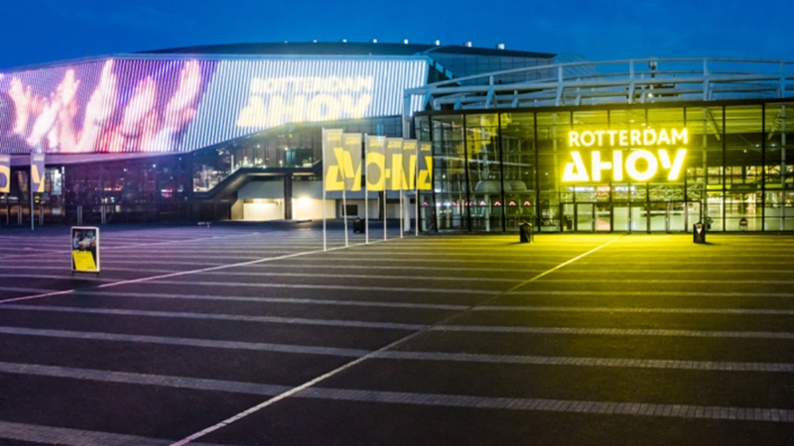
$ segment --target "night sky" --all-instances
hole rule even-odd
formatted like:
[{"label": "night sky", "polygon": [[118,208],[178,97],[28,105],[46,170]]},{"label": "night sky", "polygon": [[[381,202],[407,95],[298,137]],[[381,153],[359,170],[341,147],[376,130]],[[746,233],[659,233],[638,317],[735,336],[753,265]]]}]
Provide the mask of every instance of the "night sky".
[{"label": "night sky", "polygon": [[591,60],[658,57],[734,57],[794,60],[794,0],[745,0],[591,1],[549,0],[543,1],[468,0],[450,1],[407,0],[387,2],[359,0],[313,2],[302,0],[271,1],[261,0],[123,0],[23,0],[3,2],[2,14],[0,68],[5,68],[92,56],[204,44],[297,41],[368,41],[375,38],[382,42],[430,43],[439,38],[443,44],[459,44],[471,40],[475,46],[492,47],[501,42],[511,49],[558,53],[577,53]]}]

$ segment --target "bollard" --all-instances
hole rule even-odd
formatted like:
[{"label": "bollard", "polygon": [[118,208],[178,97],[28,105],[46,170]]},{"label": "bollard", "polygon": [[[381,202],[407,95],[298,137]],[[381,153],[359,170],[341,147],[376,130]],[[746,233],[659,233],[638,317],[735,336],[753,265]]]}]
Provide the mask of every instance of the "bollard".
[{"label": "bollard", "polygon": [[529,243],[534,240],[534,236],[533,227],[531,223],[524,222],[519,225],[520,239],[520,243]]},{"label": "bollard", "polygon": [[694,243],[699,243],[706,244],[706,234],[707,230],[705,225],[700,222],[693,225],[693,239]]}]

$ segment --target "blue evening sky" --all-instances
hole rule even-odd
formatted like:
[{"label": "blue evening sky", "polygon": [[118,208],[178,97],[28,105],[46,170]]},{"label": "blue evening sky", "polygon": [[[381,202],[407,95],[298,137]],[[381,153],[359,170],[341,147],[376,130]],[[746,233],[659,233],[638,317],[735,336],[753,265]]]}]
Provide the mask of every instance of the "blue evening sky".
[{"label": "blue evening sky", "polygon": [[388,2],[369,0],[330,0],[319,2],[299,0],[19,0],[3,2],[0,32],[0,68],[4,68],[98,55],[204,44],[287,41],[366,41],[375,38],[382,42],[430,43],[438,38],[444,44],[458,44],[471,40],[475,46],[493,47],[501,41],[512,49],[559,53],[578,53],[591,60],[657,57],[734,57],[794,60],[794,0],[727,0],[609,1],[407,0]]}]

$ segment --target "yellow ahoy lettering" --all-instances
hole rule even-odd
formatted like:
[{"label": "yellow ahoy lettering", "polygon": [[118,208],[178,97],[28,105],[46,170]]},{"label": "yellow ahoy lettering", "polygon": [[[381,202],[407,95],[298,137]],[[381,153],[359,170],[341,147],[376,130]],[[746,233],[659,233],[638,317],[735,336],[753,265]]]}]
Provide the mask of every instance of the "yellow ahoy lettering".
[{"label": "yellow ahoy lettering", "polygon": [[667,179],[673,181],[678,180],[686,158],[687,150],[682,148],[676,151],[675,156],[671,159],[670,154],[667,149],[658,149],[655,154],[648,150],[642,149],[625,152],[616,150],[612,152],[611,162],[604,161],[600,151],[594,151],[590,153],[591,167],[588,169],[580,152],[576,151],[571,152],[572,162],[568,162],[565,167],[562,178],[562,182],[579,182],[602,181],[602,171],[612,170],[612,181],[622,181],[625,173],[632,181],[644,182],[654,178],[658,173],[660,168],[668,171]]}]

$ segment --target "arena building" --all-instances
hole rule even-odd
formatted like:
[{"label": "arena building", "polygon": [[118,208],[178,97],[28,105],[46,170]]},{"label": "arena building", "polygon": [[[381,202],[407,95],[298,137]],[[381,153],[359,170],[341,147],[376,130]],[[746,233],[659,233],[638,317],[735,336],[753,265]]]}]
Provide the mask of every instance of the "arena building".
[{"label": "arena building", "polygon": [[[444,46],[440,44],[372,43],[281,43],[224,45],[181,48],[62,62],[0,72],[0,154],[11,154],[10,193],[0,195],[0,224],[28,225],[32,214],[37,223],[103,223],[182,220],[206,221],[219,220],[321,219],[321,130],[325,127],[384,136],[403,136],[403,114],[420,110],[419,97],[403,105],[405,90],[459,77],[500,70],[550,65],[555,55],[512,50],[475,48],[471,44]],[[43,193],[35,193],[32,213],[29,197],[30,153],[45,153],[46,170]],[[350,196],[349,215],[358,215],[363,194]],[[335,195],[330,193],[327,212],[331,216],[342,215]],[[548,69],[515,75],[515,81],[535,80],[521,76],[549,76]],[[389,217],[396,216],[396,205],[390,205]],[[381,206],[372,206],[374,218]],[[385,199],[371,193],[372,200]]]},{"label": "arena building", "polygon": [[[322,127],[433,142],[433,189],[410,198],[408,218],[418,217],[421,231],[510,231],[526,220],[545,232],[683,232],[702,221],[713,231],[794,231],[794,141],[794,62],[717,59],[656,59],[590,62],[577,57],[465,45],[309,42],[191,47],[82,60],[0,72],[0,153],[11,155],[10,193],[0,199],[0,224],[29,224],[31,216],[38,222],[103,223],[136,221],[287,220],[317,219],[322,217]],[[35,196],[34,212],[29,211],[30,152],[46,155],[45,192]],[[398,217],[397,193],[370,193],[368,199],[388,203],[387,218]],[[363,216],[364,193],[347,194],[347,215]],[[326,215],[342,216],[341,195],[329,192]],[[383,218],[380,206],[369,205],[371,218]]]}]

